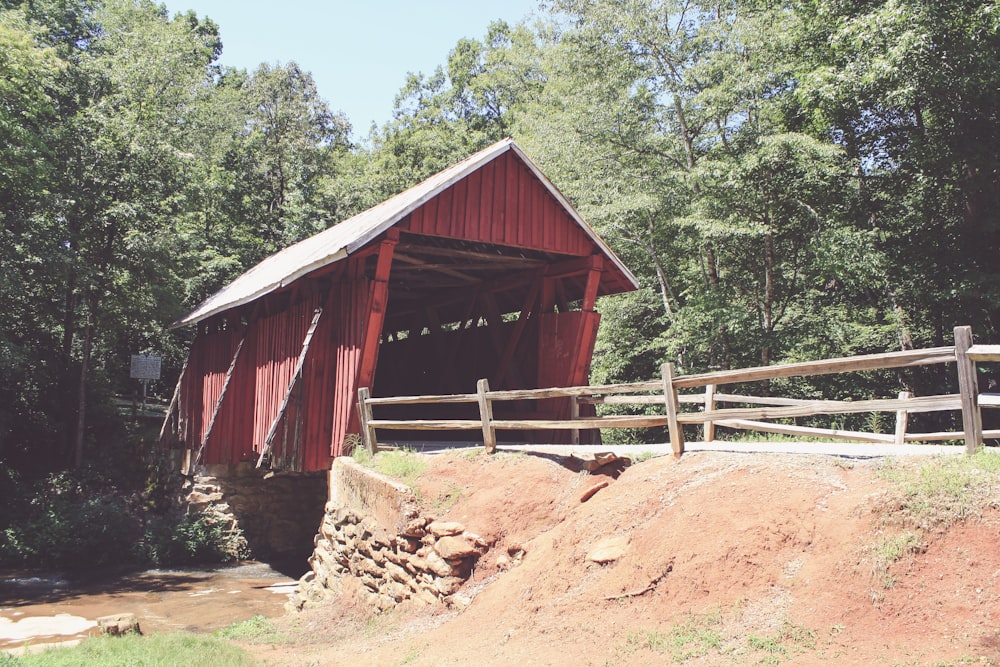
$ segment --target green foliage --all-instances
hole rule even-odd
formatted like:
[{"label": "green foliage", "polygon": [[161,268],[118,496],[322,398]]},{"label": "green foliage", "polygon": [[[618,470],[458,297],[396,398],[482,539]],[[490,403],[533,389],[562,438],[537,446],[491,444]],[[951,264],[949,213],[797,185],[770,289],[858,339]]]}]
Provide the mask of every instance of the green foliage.
[{"label": "green foliage", "polygon": [[107,566],[188,564],[198,562],[226,562],[247,557],[247,547],[240,531],[211,513],[178,514],[173,506],[159,496],[170,493],[159,482],[141,488],[157,475],[115,481],[90,471],[53,473],[28,483],[14,470],[0,465],[0,500],[8,510],[0,519],[0,564],[72,570]]},{"label": "green foliage", "polygon": [[235,623],[214,633],[215,637],[226,640],[253,643],[276,643],[284,639],[271,620],[261,615],[256,615],[250,619]]},{"label": "green foliage", "polygon": [[412,486],[418,477],[426,470],[427,462],[423,456],[410,450],[403,449],[383,450],[371,456],[365,448],[359,448],[353,451],[352,456],[357,462],[378,472],[398,479],[408,485]]},{"label": "green foliage", "polygon": [[898,495],[898,508],[892,513],[894,519],[921,530],[941,530],[961,521],[978,518],[986,507],[998,507],[997,490],[1000,486],[1000,454],[991,448],[983,448],[973,456],[958,456],[936,457],[917,467],[905,466],[900,463],[888,463],[880,469],[880,474],[895,485]]},{"label": "green foliage", "polygon": [[4,667],[66,667],[84,665],[99,665],[110,667],[197,665],[209,665],[221,667],[244,667],[255,664],[252,658],[246,651],[221,639],[188,633],[163,633],[147,636],[127,635],[122,637],[92,638],[74,647],[50,649],[40,653],[16,657],[0,654],[0,664]]}]

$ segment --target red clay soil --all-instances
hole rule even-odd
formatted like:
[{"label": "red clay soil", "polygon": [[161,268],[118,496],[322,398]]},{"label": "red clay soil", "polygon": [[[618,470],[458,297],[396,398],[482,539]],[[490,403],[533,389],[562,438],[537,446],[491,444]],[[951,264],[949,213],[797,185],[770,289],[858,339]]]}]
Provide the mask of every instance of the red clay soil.
[{"label": "red clay soil", "polygon": [[[277,622],[285,639],[275,644],[248,647],[263,663],[274,665],[754,665],[933,665],[1000,664],[1000,512],[995,511],[942,533],[924,534],[925,552],[901,559],[880,573],[872,547],[903,530],[884,519],[893,497],[890,484],[878,475],[879,461],[851,461],[832,457],[759,454],[693,453],[676,460],[663,456],[630,466],[618,479],[570,471],[553,460],[531,455],[472,456],[458,453],[431,457],[429,469],[416,484],[430,514],[463,523],[493,544],[452,607],[403,609],[370,617],[348,596],[327,606],[284,617]],[[603,564],[587,558],[600,543],[621,553]],[[583,503],[580,498],[604,480],[611,482]]]}]

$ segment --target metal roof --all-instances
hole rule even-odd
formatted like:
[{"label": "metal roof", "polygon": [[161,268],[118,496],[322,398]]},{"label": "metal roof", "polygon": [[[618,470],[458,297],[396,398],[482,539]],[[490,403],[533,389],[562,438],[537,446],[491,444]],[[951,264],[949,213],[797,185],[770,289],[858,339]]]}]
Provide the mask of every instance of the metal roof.
[{"label": "metal roof", "polygon": [[629,281],[638,289],[637,279],[607,245],[590,227],[566,199],[512,140],[508,138],[496,143],[374,207],[271,255],[208,298],[192,311],[172,324],[172,328],[201,321],[221,312],[253,301],[260,297],[284,287],[310,272],[344,259],[366,245],[417,208],[472,172],[509,151],[514,152]]}]

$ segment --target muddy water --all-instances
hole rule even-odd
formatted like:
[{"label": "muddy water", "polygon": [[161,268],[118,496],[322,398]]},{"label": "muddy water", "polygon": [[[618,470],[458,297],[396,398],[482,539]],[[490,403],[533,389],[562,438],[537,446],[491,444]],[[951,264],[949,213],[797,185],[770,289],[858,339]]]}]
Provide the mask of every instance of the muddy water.
[{"label": "muddy water", "polygon": [[[0,573],[0,651],[31,645],[72,641],[94,634],[98,617],[112,614],[131,613],[137,615],[143,634],[170,631],[209,632],[258,615],[277,616],[283,614],[283,606],[296,580],[262,563],[247,563],[234,566],[177,570],[154,570],[109,576],[73,577],[16,573]],[[282,568],[296,576],[301,573]]]}]

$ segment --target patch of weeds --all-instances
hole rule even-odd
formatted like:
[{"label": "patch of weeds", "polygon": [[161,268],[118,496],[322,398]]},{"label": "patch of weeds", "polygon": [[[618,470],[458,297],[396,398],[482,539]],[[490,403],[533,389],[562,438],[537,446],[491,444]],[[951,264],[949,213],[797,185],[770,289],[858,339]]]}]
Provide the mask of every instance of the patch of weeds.
[{"label": "patch of weeds", "polygon": [[419,657],[421,652],[419,648],[412,647],[398,664],[401,665],[406,665],[411,664],[416,661]]},{"label": "patch of weeds", "polygon": [[657,457],[664,456],[665,454],[652,451],[646,451],[635,454],[628,454],[627,456],[631,461],[633,465],[644,462]]},{"label": "patch of weeds", "polygon": [[1000,454],[985,448],[971,456],[945,456],[935,458],[917,468],[906,466],[891,462],[879,469],[880,475],[895,486],[900,496],[897,513],[905,523],[924,530],[942,530],[969,518],[979,518],[984,507],[1000,507],[997,491],[1000,487]]},{"label": "patch of weeds", "polygon": [[452,483],[449,487],[448,491],[443,495],[435,499],[433,503],[435,510],[442,513],[449,510],[463,497],[464,489],[459,485]]},{"label": "patch of weeds", "polygon": [[284,639],[271,620],[261,615],[256,615],[250,619],[234,623],[213,633],[217,637],[222,639],[252,643],[276,643]]},{"label": "patch of weeds", "polygon": [[381,451],[372,456],[363,448],[359,450],[366,453],[356,457],[356,453],[352,453],[352,458],[360,464],[385,475],[395,478],[412,487],[417,478],[427,469],[427,463],[425,457],[407,449],[398,449]]},{"label": "patch of weeds", "polygon": [[777,664],[783,659],[788,657],[788,651],[785,647],[781,645],[778,639],[774,637],[761,637],[751,634],[748,638],[748,645],[751,649],[768,654],[764,660],[765,664]]},{"label": "patch of weeds", "polygon": [[458,453],[458,457],[471,462],[479,462],[485,458],[485,448],[475,447],[472,447],[462,450]]},{"label": "patch of weeds", "polygon": [[923,553],[926,547],[920,534],[912,531],[906,531],[899,534],[885,537],[873,546],[870,551],[872,560],[872,570],[874,579],[885,589],[890,589],[896,584],[895,579],[888,573],[891,565],[908,556]]},{"label": "patch of weeds", "polygon": [[748,647],[755,651],[762,652],[766,654],[763,660],[764,664],[777,664],[790,657],[793,652],[815,649],[815,633],[807,628],[791,623],[786,620],[774,635],[762,636],[751,634],[747,639]]}]

